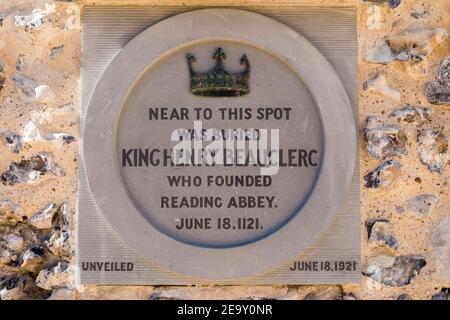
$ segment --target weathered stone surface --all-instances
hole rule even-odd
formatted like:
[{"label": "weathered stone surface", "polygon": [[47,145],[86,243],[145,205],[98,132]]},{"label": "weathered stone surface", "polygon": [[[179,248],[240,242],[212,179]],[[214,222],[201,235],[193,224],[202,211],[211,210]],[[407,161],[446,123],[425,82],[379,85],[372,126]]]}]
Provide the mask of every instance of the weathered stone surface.
[{"label": "weathered stone surface", "polygon": [[22,147],[22,140],[21,136],[15,133],[6,133],[4,136],[5,142],[10,151],[14,153],[18,153],[21,151]]},{"label": "weathered stone surface", "polygon": [[13,251],[17,251],[23,248],[25,242],[23,237],[19,235],[11,233],[4,236],[3,239],[5,240],[5,244],[8,249]]},{"label": "weathered stone surface", "polygon": [[42,133],[38,128],[34,122],[29,121],[24,128],[22,138],[24,142],[29,143],[33,142],[38,141],[48,142],[52,144],[56,147],[61,147],[65,144],[72,143],[75,139],[74,137],[66,133],[62,132],[54,132]]},{"label": "weathered stone surface", "polygon": [[398,7],[401,3],[401,0],[389,0],[389,6],[394,9]]},{"label": "weathered stone surface", "polygon": [[450,57],[446,57],[442,62],[438,71],[438,81],[443,85],[450,86]]},{"label": "weathered stone surface", "polygon": [[398,296],[397,299],[398,300],[413,300],[411,296],[407,294],[402,294]]},{"label": "weathered stone surface", "polygon": [[440,83],[436,81],[432,81],[425,84],[425,94],[428,100],[431,104],[444,104],[449,105],[450,103],[450,87],[448,86],[443,85]]},{"label": "weathered stone surface", "polygon": [[75,137],[67,134],[63,134],[65,135],[62,135],[62,139],[65,144],[69,144],[75,141],[76,141]]},{"label": "weathered stone surface", "polygon": [[442,290],[434,295],[433,295],[431,300],[449,300],[449,296],[450,290],[449,288],[442,288]]},{"label": "weathered stone surface", "polygon": [[50,203],[45,207],[31,216],[28,221],[32,225],[38,229],[46,229],[51,228],[53,219],[58,210],[58,206],[54,203]]},{"label": "weathered stone surface", "polygon": [[60,205],[59,210],[59,221],[58,221],[60,229],[66,229],[70,230],[72,228],[73,218],[73,212],[67,202],[64,202]]},{"label": "weathered stone surface", "polygon": [[76,109],[74,104],[70,103],[56,108],[49,108],[42,110],[34,110],[31,112],[30,119],[33,122],[37,124],[48,124],[53,122],[58,119],[67,117],[67,116],[75,114]]},{"label": "weathered stone surface", "polygon": [[438,77],[437,81],[431,81],[425,84],[425,94],[429,102],[433,104],[445,104],[450,105],[450,57],[443,60],[438,71]]},{"label": "weathered stone surface", "polygon": [[319,286],[314,290],[306,295],[303,299],[304,300],[333,300],[342,298],[343,294],[343,290],[341,286]]},{"label": "weathered stone surface", "polygon": [[23,221],[27,218],[22,209],[22,208],[10,200],[8,199],[3,199],[1,200],[0,201],[0,225],[9,224],[15,224]]},{"label": "weathered stone surface", "polygon": [[447,38],[448,32],[442,28],[438,28],[433,30],[419,29],[406,31],[397,35],[390,35],[385,38],[386,42],[389,46],[394,55],[403,55],[407,56],[411,59],[415,59],[417,57],[420,59],[427,56],[441,43]]},{"label": "weathered stone surface", "polygon": [[430,246],[430,254],[433,261],[433,265],[436,270],[436,277],[441,280],[448,281],[450,280],[450,216],[440,221],[433,229],[432,234]]},{"label": "weathered stone surface", "polygon": [[444,168],[449,160],[448,147],[448,140],[442,131],[435,130],[429,129],[422,129],[418,131],[417,136],[417,140],[419,144],[419,152],[420,160],[422,164],[426,165],[431,172],[441,172]]},{"label": "weathered stone surface", "polygon": [[34,232],[30,228],[29,226],[22,224],[17,225],[8,225],[0,226],[0,265],[6,265],[15,266],[24,248],[32,244],[37,242],[37,238]]},{"label": "weathered stone surface", "polygon": [[383,159],[394,156],[400,157],[407,153],[406,147],[407,137],[404,131],[397,126],[381,126],[377,125],[377,120],[373,117],[368,117],[366,121],[366,126],[364,130],[367,149],[371,156],[376,159]]},{"label": "weathered stone surface", "polygon": [[6,78],[4,72],[4,63],[1,59],[0,62],[0,93],[3,88],[6,80]]},{"label": "weathered stone surface", "polygon": [[390,185],[400,177],[401,173],[401,167],[400,163],[394,160],[386,160],[375,168],[375,169],[363,177],[366,182],[365,186],[368,188],[375,188],[386,187]]},{"label": "weathered stone surface", "polygon": [[420,217],[431,214],[435,207],[438,201],[438,199],[435,195],[427,194],[422,194],[412,198],[407,201],[406,206],[407,212],[411,213],[419,217]]},{"label": "weathered stone surface", "polygon": [[430,16],[430,12],[425,10],[426,11],[419,11],[421,12],[415,11],[411,12],[411,16],[416,19],[422,19],[427,17]]},{"label": "weathered stone surface", "polygon": [[74,253],[72,247],[72,234],[70,230],[64,229],[58,229],[53,230],[50,236],[44,243],[49,250],[51,252],[55,255],[64,258],[69,259]]},{"label": "weathered stone surface", "polygon": [[386,3],[388,4],[390,8],[394,9],[400,5],[401,4],[401,0],[363,0],[366,2],[377,4],[381,4]]},{"label": "weathered stone surface", "polygon": [[380,39],[369,49],[367,51],[365,58],[366,62],[373,63],[386,64],[395,60],[404,61],[409,57],[401,55],[398,56],[394,55],[391,49],[387,43],[385,39]]},{"label": "weathered stone surface", "polygon": [[401,108],[396,109],[388,116],[391,118],[396,118],[398,122],[405,122],[409,124],[415,124],[419,126],[423,125],[426,122],[430,119],[432,112],[432,108],[426,108],[410,106],[406,106]]},{"label": "weathered stone surface", "polygon": [[30,299],[36,297],[37,290],[33,280],[30,276],[23,275],[25,276],[14,276],[8,277],[4,280],[0,282],[0,300],[13,300]]},{"label": "weathered stone surface", "polygon": [[399,91],[389,86],[389,85],[386,78],[383,73],[379,73],[373,78],[365,81],[363,85],[363,89],[372,93],[379,94],[390,98],[396,101],[400,101],[401,97]]},{"label": "weathered stone surface", "polygon": [[54,59],[58,57],[61,53],[64,47],[64,45],[62,45],[55,47],[51,48],[50,58]]},{"label": "weathered stone surface", "polygon": [[389,287],[399,287],[409,285],[413,279],[417,276],[422,268],[426,265],[426,261],[424,257],[411,255],[407,256],[398,256],[396,257],[382,254],[374,257],[369,258],[367,266],[364,272],[364,275],[379,283]]},{"label": "weathered stone surface", "polygon": [[36,285],[46,290],[51,290],[56,288],[70,286],[72,280],[73,272],[68,263],[64,262],[58,262],[55,266],[47,268],[41,270],[36,278]]},{"label": "weathered stone surface", "polygon": [[342,295],[335,298],[334,300],[358,300],[354,293],[350,292],[343,292],[343,294]]},{"label": "weathered stone surface", "polygon": [[50,155],[46,153],[38,153],[37,155],[33,156],[29,159],[24,159],[19,162],[13,162],[6,171],[1,174],[0,179],[4,185],[14,185],[18,183],[32,183],[37,181],[41,176],[45,174],[50,173],[56,176],[62,176],[64,172],[52,159]]},{"label": "weathered stone surface", "polygon": [[6,247],[3,241],[1,242],[0,243],[0,265],[7,265],[16,260],[17,259],[17,255],[14,254],[10,249],[6,248]]},{"label": "weathered stone surface", "polygon": [[46,20],[49,15],[55,12],[55,4],[45,4],[45,9],[41,9],[37,8],[33,10],[22,15],[15,15],[15,25],[25,29],[25,31],[29,31],[42,25]]},{"label": "weathered stone surface", "polygon": [[33,273],[37,272],[39,268],[44,260],[45,253],[41,247],[34,246],[24,251],[19,261],[19,265],[22,269]]},{"label": "weathered stone surface", "polygon": [[378,219],[368,219],[365,224],[368,231],[368,240],[369,244],[376,247],[381,246],[387,247],[395,250],[399,248],[399,243],[394,234],[389,220],[385,219],[381,219],[377,218]]},{"label": "weathered stone surface", "polygon": [[366,57],[366,61],[372,63],[386,64],[395,60],[402,61],[420,61],[429,56],[431,52],[447,38],[448,34],[446,30],[442,28],[437,28],[432,30],[422,29],[408,30],[395,35],[389,35],[375,43],[367,52]]},{"label": "weathered stone surface", "polygon": [[42,103],[49,103],[56,97],[53,91],[48,85],[40,83],[34,79],[21,75],[17,75],[12,78],[14,79],[16,85],[21,91],[26,100],[34,101]]},{"label": "weathered stone surface", "polygon": [[54,222],[53,223],[53,228],[50,234],[46,238],[44,242],[45,246],[49,249],[49,251],[55,255],[69,260],[74,254],[72,232],[73,225],[72,224],[72,211],[67,203],[63,203],[59,208]]},{"label": "weathered stone surface", "polygon": [[25,59],[25,55],[23,54],[19,54],[16,60],[16,69],[17,71],[21,71],[27,68],[27,65]]}]

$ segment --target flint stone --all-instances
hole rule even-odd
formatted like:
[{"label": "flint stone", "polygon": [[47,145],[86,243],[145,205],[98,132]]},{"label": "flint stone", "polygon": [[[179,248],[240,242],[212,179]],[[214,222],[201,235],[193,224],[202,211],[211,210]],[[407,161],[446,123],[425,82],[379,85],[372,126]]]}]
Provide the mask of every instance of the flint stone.
[{"label": "flint stone", "polygon": [[21,151],[22,147],[22,140],[21,136],[15,133],[9,133],[5,135],[5,141],[8,148],[12,153],[18,153]]},{"label": "flint stone", "polygon": [[386,160],[375,168],[375,169],[363,177],[366,182],[365,186],[368,188],[375,188],[386,187],[390,185],[400,177],[401,173],[401,167],[400,163],[394,160]]},{"label": "flint stone", "polygon": [[66,229],[71,230],[72,226],[72,210],[71,210],[69,205],[67,202],[63,202],[59,208],[59,216],[60,220],[59,221],[59,225],[61,229]]},{"label": "flint stone", "polygon": [[394,54],[405,54],[412,58],[415,57],[420,57],[420,58],[428,56],[435,48],[447,38],[448,32],[442,28],[438,28],[433,30],[417,29],[419,30],[408,30],[397,35],[390,35],[385,38],[387,43]]},{"label": "flint stone", "polygon": [[423,194],[414,197],[408,200],[406,206],[407,212],[414,214],[420,217],[431,214],[435,207],[438,201],[438,199],[435,195],[429,194]]},{"label": "flint stone", "polygon": [[45,207],[31,216],[28,220],[30,224],[38,229],[47,229],[52,227],[52,225],[53,219],[58,210],[58,206],[54,203],[50,203]]},{"label": "flint stone", "polygon": [[9,249],[1,242],[0,243],[0,265],[7,265],[16,260],[17,259],[17,255]]},{"label": "flint stone", "polygon": [[318,288],[307,294],[303,299],[304,300],[334,300],[343,296],[343,290],[341,286],[318,286]]},{"label": "flint stone", "polygon": [[71,232],[67,230],[54,230],[51,235],[49,239],[44,242],[44,243],[49,250],[51,252],[55,255],[64,258],[69,259],[73,255],[73,251],[71,247]]},{"label": "flint stone", "polygon": [[420,271],[426,264],[424,257],[411,255],[407,256],[399,256],[395,257],[382,254],[369,259],[368,264],[363,274],[369,277],[380,284],[390,287],[400,287],[409,285],[414,278],[418,275]]},{"label": "flint stone", "polygon": [[370,219],[366,221],[366,227],[368,231],[368,241],[370,245],[377,246],[383,246],[388,247],[396,251],[399,247],[399,242],[395,237],[391,228],[389,220],[385,219]]},{"label": "flint stone", "polygon": [[367,145],[367,149],[370,155],[371,156],[376,159],[383,159],[394,156],[400,157],[407,153],[406,146],[407,138],[405,132],[397,126],[377,126],[376,124],[377,120],[372,117],[368,117],[366,121],[365,134],[365,140]]},{"label": "flint stone", "polygon": [[389,6],[394,9],[400,5],[401,4],[401,0],[389,0]]},{"label": "flint stone", "polygon": [[64,262],[58,262],[55,266],[41,270],[38,275],[36,279],[36,285],[46,290],[52,290],[56,288],[63,287],[68,285],[72,275],[72,271],[70,268],[68,263]]},{"label": "flint stone", "polygon": [[432,296],[431,300],[442,300],[444,301],[449,300],[449,295],[450,289],[448,288],[442,288],[441,292],[438,293]]},{"label": "flint stone", "polygon": [[51,14],[55,12],[55,4],[45,4],[45,9],[41,9],[37,8],[23,15],[18,15],[14,17],[16,27],[21,27],[25,29],[25,31],[29,31],[42,25],[47,17]]},{"label": "flint stone", "polygon": [[22,208],[10,200],[8,199],[2,199],[4,200],[0,200],[0,225],[11,224],[15,224],[19,222],[23,222],[27,217],[26,216],[23,212]]},{"label": "flint stone", "polygon": [[401,0],[366,0],[366,2],[368,2],[376,4],[388,3],[390,8],[394,9],[400,5],[401,4]]},{"label": "flint stone", "polygon": [[23,248],[24,244],[24,239],[22,236],[15,234],[7,234],[4,238],[6,245],[7,248],[13,251],[17,251]]},{"label": "flint stone", "polygon": [[72,212],[69,207],[68,203],[64,202],[58,209],[58,213],[54,222],[54,227],[52,231],[49,236],[45,239],[44,243],[49,250],[51,252],[55,255],[68,260],[73,256],[74,252],[72,245]]},{"label": "flint stone", "polygon": [[438,81],[443,85],[450,86],[450,57],[446,57],[442,62],[438,71]]},{"label": "flint stone", "polygon": [[28,276],[12,276],[0,283],[0,300],[17,300],[28,299],[32,297],[31,293],[33,292],[34,282],[32,278]]},{"label": "flint stone", "polygon": [[64,47],[64,45],[60,45],[62,46],[59,46],[51,48],[50,58],[54,59],[55,58],[61,53]]},{"label": "flint stone", "polygon": [[416,19],[420,19],[426,17],[430,15],[430,12],[428,11],[424,11],[422,12],[411,12],[411,16]]},{"label": "flint stone", "polygon": [[448,86],[443,85],[440,83],[436,81],[432,81],[425,84],[425,94],[429,103],[433,104],[444,105],[450,105],[450,87]]},{"label": "flint stone", "polygon": [[25,55],[23,54],[19,54],[16,61],[16,70],[18,71],[22,71],[22,70],[27,68],[27,65],[25,61]]},{"label": "flint stone", "polygon": [[405,122],[409,124],[415,124],[420,126],[430,119],[432,112],[432,108],[427,108],[408,106],[406,106],[395,110],[388,116],[391,118],[396,118],[398,122]]},{"label": "flint stone", "polygon": [[36,141],[48,142],[52,144],[56,147],[62,147],[62,145],[71,143],[76,139],[72,136],[63,132],[54,132],[42,133],[35,124],[34,122],[30,121],[25,126],[23,132],[23,136],[22,138],[24,142],[29,143]]},{"label": "flint stone", "polygon": [[426,165],[431,172],[442,172],[449,159],[448,148],[448,140],[442,132],[440,131],[429,129],[422,129],[418,131],[417,136],[417,140],[419,144],[419,154],[420,160],[422,164]]},{"label": "flint stone", "polygon": [[425,58],[441,43],[447,38],[448,34],[446,30],[442,28],[438,28],[433,30],[420,29],[416,30],[408,30],[399,34],[387,36],[383,39],[376,42],[372,48],[370,48],[366,54],[366,61],[373,63],[386,64],[395,60],[400,61],[421,61]]},{"label": "flint stone", "polygon": [[37,155],[33,156],[28,160],[24,159],[18,162],[14,162],[8,167],[10,168],[1,174],[0,179],[3,184],[12,186],[18,183],[32,183],[37,181],[41,176],[45,174],[50,173],[56,176],[63,176],[64,172],[52,159],[50,155],[46,153],[38,153]]},{"label": "flint stone", "polygon": [[334,300],[357,300],[357,297],[351,292],[343,292],[341,296],[336,297]]},{"label": "flint stone", "polygon": [[431,81],[425,84],[425,94],[429,102],[433,104],[443,104],[450,105],[450,56],[443,60],[438,71],[438,81]]},{"label": "flint stone", "polygon": [[30,100],[42,103],[48,103],[52,101],[55,97],[55,95],[51,88],[48,85],[42,84],[35,80],[31,78],[25,76],[19,75],[12,77],[17,87],[18,87],[26,98]]},{"label": "flint stone", "polygon": [[6,78],[4,72],[4,65],[3,61],[0,60],[0,91],[2,90],[6,81]]},{"label": "flint stone", "polygon": [[379,73],[372,79],[366,80],[363,84],[363,89],[377,94],[383,95],[397,101],[400,101],[401,97],[399,91],[389,86],[389,85],[386,78],[383,74]]},{"label": "flint stone", "polygon": [[45,254],[42,248],[35,246],[25,251],[22,255],[19,262],[20,267],[25,270],[32,273],[37,272],[42,263],[44,259]]}]

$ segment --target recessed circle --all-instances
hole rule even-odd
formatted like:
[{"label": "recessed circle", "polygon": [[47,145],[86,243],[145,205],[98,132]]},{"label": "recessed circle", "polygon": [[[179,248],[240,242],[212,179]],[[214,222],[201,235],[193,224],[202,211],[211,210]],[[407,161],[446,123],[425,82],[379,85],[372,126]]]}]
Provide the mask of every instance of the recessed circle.
[{"label": "recessed circle", "polygon": [[[320,168],[322,149],[322,126],[318,110],[307,88],[293,70],[279,59],[260,49],[231,41],[209,42],[187,47],[163,56],[158,63],[143,74],[130,91],[124,103],[117,130],[117,142],[119,169],[129,196],[140,212],[153,226],[171,238],[190,244],[206,247],[227,247],[246,244],[266,236],[282,227],[293,215],[297,214],[313,188]],[[250,86],[247,94],[237,97],[207,97],[194,95],[188,89],[190,77],[185,57],[187,51],[196,57],[195,69],[203,71],[212,69],[215,63],[211,56],[219,46],[226,55],[224,67],[238,74],[242,68],[239,64],[240,57],[245,54],[251,64]],[[220,147],[225,155],[226,164],[200,165],[175,166],[167,159],[174,147],[181,141],[171,141],[171,136],[182,131],[184,140],[198,137],[203,148]],[[266,151],[276,142],[269,139],[278,139],[280,152],[266,157]],[[264,174],[264,168],[272,164],[276,174]],[[248,146],[252,138],[259,144],[257,150]],[[213,139],[206,134],[207,129],[212,135]],[[196,130],[194,125],[202,125]],[[233,148],[227,147],[232,142]]]}]

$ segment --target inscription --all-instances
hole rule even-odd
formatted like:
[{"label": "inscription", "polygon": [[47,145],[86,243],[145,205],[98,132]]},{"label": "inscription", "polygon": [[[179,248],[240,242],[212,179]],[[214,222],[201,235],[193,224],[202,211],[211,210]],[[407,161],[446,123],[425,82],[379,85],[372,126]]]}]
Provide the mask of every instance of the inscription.
[{"label": "inscription", "polygon": [[358,263],[355,261],[294,261],[292,265],[289,269],[291,271],[314,272],[324,271],[328,272],[351,271],[356,271]]},{"label": "inscription", "polygon": [[263,227],[260,223],[260,218],[253,218],[249,217],[245,218],[239,218],[231,219],[226,217],[224,218],[187,218],[175,219],[178,223],[175,227],[179,230],[185,229],[202,230],[209,230],[214,229],[221,230],[254,230],[263,229]]},{"label": "inscription", "polygon": [[130,262],[94,262],[85,261],[81,262],[82,271],[113,272],[128,272],[133,271],[134,267],[134,263]]}]

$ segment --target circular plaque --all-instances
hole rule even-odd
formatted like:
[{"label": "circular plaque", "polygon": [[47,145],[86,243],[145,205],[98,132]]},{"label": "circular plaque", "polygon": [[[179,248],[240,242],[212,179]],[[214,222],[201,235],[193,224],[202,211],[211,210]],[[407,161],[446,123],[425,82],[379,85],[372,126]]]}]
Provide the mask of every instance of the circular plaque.
[{"label": "circular plaque", "polygon": [[259,273],[279,265],[305,250],[320,237],[333,218],[350,184],[356,158],[356,130],[349,100],[337,75],[325,58],[305,39],[284,25],[258,14],[232,9],[205,9],[177,15],[152,26],[133,39],[112,61],[96,86],[86,116],[83,137],[85,166],[91,190],[101,211],[118,234],[134,249],[152,261],[179,273],[208,279],[228,279]]}]

